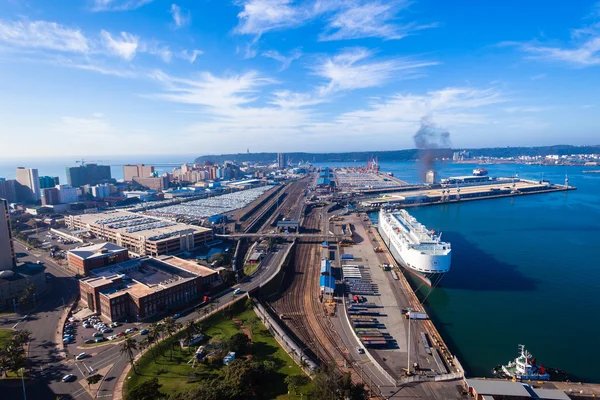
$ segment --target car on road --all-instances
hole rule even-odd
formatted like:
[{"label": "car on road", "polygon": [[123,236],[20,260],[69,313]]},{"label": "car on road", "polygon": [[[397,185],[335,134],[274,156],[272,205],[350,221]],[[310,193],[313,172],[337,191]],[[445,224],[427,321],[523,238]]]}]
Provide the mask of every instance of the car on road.
[{"label": "car on road", "polygon": [[174,315],[173,314],[173,319],[177,319],[181,317],[181,314],[177,313]]},{"label": "car on road", "polygon": [[241,289],[240,288],[236,288],[233,293],[234,295],[238,295],[237,294],[241,293]]},{"label": "car on road", "polygon": [[75,360],[80,360],[87,357],[87,354],[84,352],[83,352],[79,354],[75,357],[77,359]]},{"label": "car on road", "polygon": [[359,346],[358,347],[357,345],[356,350],[358,353],[359,354],[364,354],[365,352],[363,348]]},{"label": "car on road", "polygon": [[47,280],[51,280],[52,276],[51,274],[47,273],[45,275]]},{"label": "car on road", "polygon": [[90,344],[95,343],[95,340],[93,339],[88,339],[84,341],[84,344]]},{"label": "car on road", "polygon": [[103,337],[103,333],[99,332],[95,332],[93,335],[93,337]]},{"label": "car on road", "polygon": [[141,335],[145,335],[149,333],[149,330],[147,329],[142,329],[140,332]]},{"label": "car on road", "polygon": [[103,337],[99,337],[95,339],[96,344],[97,343],[100,343],[106,341],[107,339]]},{"label": "car on road", "polygon": [[62,379],[63,382],[70,382],[77,378],[76,377],[76,376],[72,374],[67,374],[69,375],[65,375]]}]

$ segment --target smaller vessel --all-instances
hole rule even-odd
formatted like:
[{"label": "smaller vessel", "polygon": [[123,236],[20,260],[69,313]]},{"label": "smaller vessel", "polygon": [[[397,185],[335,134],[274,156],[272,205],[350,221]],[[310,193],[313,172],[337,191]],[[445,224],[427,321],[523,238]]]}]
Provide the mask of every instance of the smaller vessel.
[{"label": "smaller vessel", "polygon": [[478,168],[480,167],[473,169],[473,175],[476,176],[484,176],[488,175],[488,170],[484,168]]},{"label": "smaller vessel", "polygon": [[502,371],[506,376],[515,378],[519,380],[550,380],[550,375],[545,367],[537,364],[536,359],[526,350],[524,345],[519,345],[520,355],[515,360],[510,362],[506,365],[501,366]]}]

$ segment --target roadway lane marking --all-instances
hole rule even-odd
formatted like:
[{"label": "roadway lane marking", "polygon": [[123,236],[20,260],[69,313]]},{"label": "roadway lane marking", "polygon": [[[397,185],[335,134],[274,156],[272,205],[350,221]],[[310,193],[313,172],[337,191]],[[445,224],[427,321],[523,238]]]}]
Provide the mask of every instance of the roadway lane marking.
[{"label": "roadway lane marking", "polygon": [[79,363],[75,363],[75,365],[81,374],[82,377],[86,376],[85,375],[81,369],[80,368],[78,364]]},{"label": "roadway lane marking", "polygon": [[112,363],[113,364],[117,359],[121,358],[121,354],[116,354],[98,362],[98,363],[92,365],[93,369],[100,369]]}]

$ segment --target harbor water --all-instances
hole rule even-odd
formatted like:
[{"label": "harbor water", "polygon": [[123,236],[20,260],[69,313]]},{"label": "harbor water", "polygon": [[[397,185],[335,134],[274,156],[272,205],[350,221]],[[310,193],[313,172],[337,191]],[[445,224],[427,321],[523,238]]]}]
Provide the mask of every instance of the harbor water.
[{"label": "harbor water", "polygon": [[[600,329],[600,256],[600,174],[582,174],[583,167],[508,165],[485,165],[491,176],[507,176],[517,174],[523,178],[563,183],[568,173],[569,184],[578,187],[577,191],[562,192],[413,208],[408,211],[429,228],[442,232],[442,239],[452,243],[452,266],[437,288],[432,290],[413,282],[429,313],[446,342],[457,355],[470,376],[490,376],[493,366],[507,363],[518,355],[517,344],[525,344],[541,365],[563,369],[578,381],[600,382],[600,346],[596,340]],[[409,182],[417,182],[420,166],[414,163],[381,163],[381,169]],[[440,177],[470,175],[474,165],[449,165],[440,167]]]}]

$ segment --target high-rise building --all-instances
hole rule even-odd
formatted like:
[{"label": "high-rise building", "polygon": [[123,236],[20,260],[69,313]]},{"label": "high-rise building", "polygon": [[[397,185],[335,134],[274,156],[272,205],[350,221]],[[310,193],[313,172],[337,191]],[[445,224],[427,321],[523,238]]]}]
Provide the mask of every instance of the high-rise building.
[{"label": "high-rise building", "polygon": [[93,164],[85,164],[75,167],[67,167],[66,170],[67,182],[72,187],[79,187],[87,184],[94,185],[107,182],[111,180],[111,175],[110,166]]},{"label": "high-rise building", "polygon": [[281,169],[285,169],[287,166],[287,155],[283,153],[278,153],[278,168]]},{"label": "high-rise building", "polygon": [[5,199],[0,199],[0,271],[10,270],[16,266],[16,258],[12,238],[12,234],[10,224],[10,217],[8,203]]},{"label": "high-rise building", "polygon": [[21,202],[35,202],[41,199],[41,194],[39,178],[37,169],[18,167],[16,170],[16,179],[18,184],[17,191],[17,196]]},{"label": "high-rise building", "polygon": [[427,172],[426,175],[425,183],[430,184],[435,184],[439,182],[438,175],[437,171],[431,170]]},{"label": "high-rise building", "polygon": [[124,181],[129,182],[133,182],[135,176],[136,177],[143,178],[152,177],[155,171],[153,166],[147,166],[143,164],[139,164],[135,165],[124,165],[123,169]]},{"label": "high-rise building", "polygon": [[56,188],[59,192],[59,199],[60,203],[73,203],[78,201],[79,193],[78,195],[78,190],[67,185],[57,185]]},{"label": "high-rise building", "polygon": [[40,185],[40,189],[50,188],[54,188],[55,186],[60,184],[59,179],[58,177],[42,176],[40,178],[39,176]]},{"label": "high-rise building", "polygon": [[162,176],[160,177],[145,177],[147,178],[139,177],[134,177],[133,180],[136,183],[145,188],[158,191],[161,191],[169,187],[169,180],[167,176]]},{"label": "high-rise building", "polygon": [[16,184],[16,180],[5,180],[4,178],[0,178],[0,198],[6,199],[9,203],[13,203],[17,202]]},{"label": "high-rise building", "polygon": [[58,189],[54,187],[50,188],[46,188],[42,189],[42,205],[53,205],[60,204],[60,193]]}]

